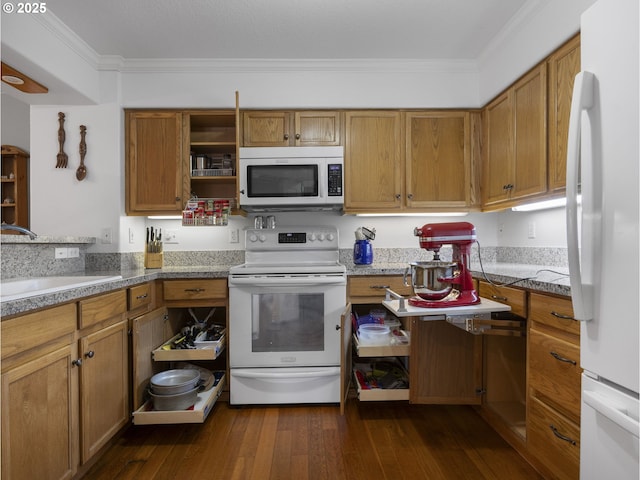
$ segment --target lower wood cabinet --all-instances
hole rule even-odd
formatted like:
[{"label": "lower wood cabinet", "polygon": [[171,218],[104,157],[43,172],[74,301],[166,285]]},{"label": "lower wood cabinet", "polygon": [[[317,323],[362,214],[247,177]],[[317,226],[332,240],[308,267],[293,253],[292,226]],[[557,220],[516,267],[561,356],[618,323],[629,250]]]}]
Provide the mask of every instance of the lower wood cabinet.
[{"label": "lower wood cabinet", "polygon": [[581,373],[580,362],[580,333],[579,324],[573,317],[571,300],[567,298],[530,292],[529,313],[528,348],[527,449],[535,466],[547,477],[559,479],[579,479]]},{"label": "lower wood cabinet", "polygon": [[129,377],[128,330],[126,318],[126,292],[117,291],[11,318],[2,322],[2,476],[9,479],[36,478],[71,479],[129,420]]},{"label": "lower wood cabinet", "polygon": [[13,479],[71,479],[76,472],[79,460],[78,449],[79,416],[78,411],[78,369],[72,362],[77,359],[77,344],[74,340],[77,322],[76,304],[68,304],[4,320],[1,324],[2,358],[2,478]]},{"label": "lower wood cabinet", "polygon": [[77,404],[77,369],[71,364],[77,357],[77,349],[75,344],[69,344],[31,361],[25,363],[2,374],[2,478],[11,479],[71,479],[76,471],[77,463],[78,409]]}]

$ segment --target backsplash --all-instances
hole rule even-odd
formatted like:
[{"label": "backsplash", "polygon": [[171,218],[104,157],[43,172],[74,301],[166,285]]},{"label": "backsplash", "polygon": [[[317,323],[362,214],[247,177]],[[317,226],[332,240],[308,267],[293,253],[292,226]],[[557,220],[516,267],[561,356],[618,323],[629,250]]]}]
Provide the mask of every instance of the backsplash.
[{"label": "backsplash", "polygon": [[[26,277],[61,275],[82,272],[118,272],[144,269],[144,252],[122,253],[87,253],[87,249],[96,241],[92,238],[83,238],[59,237],[53,238],[39,237],[37,241],[17,240],[15,236],[2,235],[1,275],[3,279]],[[482,264],[515,264],[538,265],[553,267],[567,267],[567,248],[519,247],[481,247]],[[164,251],[164,267],[230,265],[237,265],[244,262],[244,250],[210,250],[206,251]],[[419,248],[374,248],[374,264],[408,264],[415,261],[430,261],[433,257],[433,253]],[[74,258],[55,259],[55,249],[74,247],[79,248],[79,256]],[[339,249],[339,261],[348,266],[353,265],[353,253],[351,249]],[[451,260],[451,247],[444,247],[441,251],[442,260]],[[479,261],[477,248],[473,248],[471,254],[471,263],[477,265]]]}]

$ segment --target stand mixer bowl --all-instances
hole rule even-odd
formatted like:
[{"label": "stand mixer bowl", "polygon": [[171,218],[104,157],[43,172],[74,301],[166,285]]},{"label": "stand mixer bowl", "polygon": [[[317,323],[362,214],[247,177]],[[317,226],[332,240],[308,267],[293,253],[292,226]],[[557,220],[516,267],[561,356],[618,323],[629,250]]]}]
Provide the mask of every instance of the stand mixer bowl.
[{"label": "stand mixer bowl", "polygon": [[[415,294],[421,298],[427,300],[442,300],[450,294],[453,288],[453,283],[460,273],[457,263],[453,262],[435,261],[428,261],[424,262],[412,262],[409,267],[405,270],[404,279],[405,286],[412,286]],[[408,283],[407,279],[410,270],[411,276],[411,284]]]}]

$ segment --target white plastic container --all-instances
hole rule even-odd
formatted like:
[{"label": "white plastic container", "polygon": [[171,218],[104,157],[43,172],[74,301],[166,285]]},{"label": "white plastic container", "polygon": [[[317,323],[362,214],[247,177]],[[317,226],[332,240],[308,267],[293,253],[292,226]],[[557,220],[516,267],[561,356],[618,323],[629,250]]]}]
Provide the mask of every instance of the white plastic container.
[{"label": "white plastic container", "polygon": [[374,346],[389,345],[391,338],[391,331],[389,327],[385,325],[375,324],[364,324],[359,327],[358,331],[358,335],[361,345]]}]

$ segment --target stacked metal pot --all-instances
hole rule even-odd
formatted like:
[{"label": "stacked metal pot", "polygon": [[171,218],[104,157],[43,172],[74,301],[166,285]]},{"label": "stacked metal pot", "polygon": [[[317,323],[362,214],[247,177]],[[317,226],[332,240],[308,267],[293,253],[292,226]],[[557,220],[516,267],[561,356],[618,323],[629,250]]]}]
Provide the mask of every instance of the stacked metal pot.
[{"label": "stacked metal pot", "polygon": [[195,404],[197,400],[197,395],[201,385],[201,376],[199,371],[195,369],[175,369],[162,372],[155,375],[151,378],[149,393],[153,400],[154,410],[186,410]]}]

